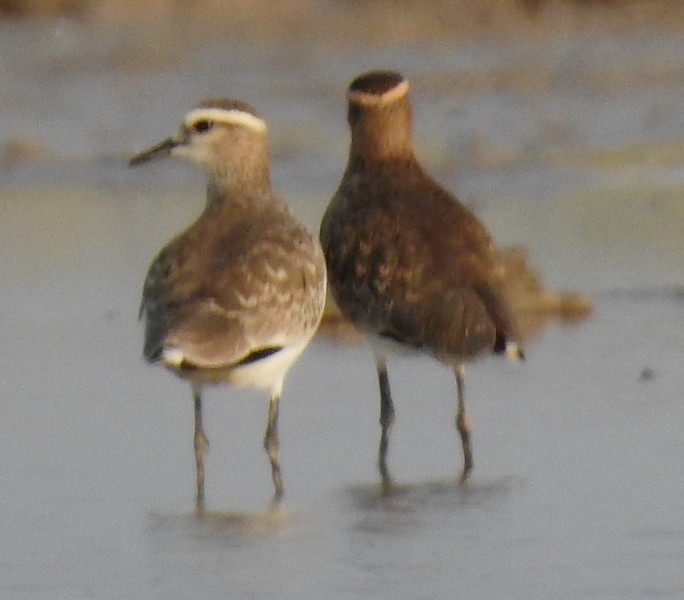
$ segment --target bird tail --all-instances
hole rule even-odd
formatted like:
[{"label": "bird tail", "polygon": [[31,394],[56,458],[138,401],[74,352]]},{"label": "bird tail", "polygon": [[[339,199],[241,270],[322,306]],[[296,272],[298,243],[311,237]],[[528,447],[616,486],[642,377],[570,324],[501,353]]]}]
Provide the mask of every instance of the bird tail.
[{"label": "bird tail", "polygon": [[517,361],[525,361],[525,355],[521,346],[515,342],[507,339],[504,335],[497,333],[494,348],[494,353],[503,355],[510,360]]},{"label": "bird tail", "polygon": [[[544,286],[538,273],[529,263],[526,250],[518,246],[499,249],[499,257],[504,269],[504,285],[519,332],[515,339],[525,341],[536,337],[544,329],[554,322],[570,323],[586,319],[592,312],[592,301],[581,293],[562,290],[550,290]],[[510,342],[500,349],[509,355]],[[510,350],[515,354],[516,350]]]}]

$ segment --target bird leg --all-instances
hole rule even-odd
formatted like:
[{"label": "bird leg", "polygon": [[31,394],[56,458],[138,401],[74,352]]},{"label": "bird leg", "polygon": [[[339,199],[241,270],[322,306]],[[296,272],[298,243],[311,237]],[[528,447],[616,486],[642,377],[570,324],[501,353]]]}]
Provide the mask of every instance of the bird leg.
[{"label": "bird leg", "polygon": [[279,409],[279,403],[282,384],[279,384],[272,389],[269,402],[268,420],[264,438],[264,447],[268,455],[271,465],[274,490],[273,505],[277,505],[283,497],[283,487],[279,461],[279,442],[277,428]]},{"label": "bird leg", "polygon": [[470,441],[471,425],[470,420],[467,414],[465,403],[464,384],[464,365],[461,364],[456,366],[454,370],[456,378],[458,399],[457,402],[457,409],[455,421],[456,427],[460,435],[463,452],[464,465],[460,480],[461,484],[466,481],[473,466],[471,443]]},{"label": "bird leg", "polygon": [[378,457],[378,465],[382,484],[383,492],[389,492],[391,488],[391,479],[387,465],[386,458],[389,441],[389,431],[394,421],[395,414],[391,395],[386,363],[383,357],[376,356],[376,363],[380,392],[380,414],[381,436]]},{"label": "bird leg", "polygon": [[193,385],[194,417],[194,448],[196,471],[196,511],[200,513],[204,512],[205,504],[204,483],[205,479],[204,460],[208,452],[209,446],[208,440],[204,432],[202,421],[202,412],[201,385]]}]

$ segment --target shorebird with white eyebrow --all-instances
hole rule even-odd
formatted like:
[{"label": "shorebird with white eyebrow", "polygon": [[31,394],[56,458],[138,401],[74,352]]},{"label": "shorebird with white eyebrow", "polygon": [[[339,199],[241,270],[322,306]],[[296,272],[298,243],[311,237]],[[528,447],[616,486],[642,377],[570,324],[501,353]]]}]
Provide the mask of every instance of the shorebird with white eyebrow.
[{"label": "shorebird with white eyebrow", "polygon": [[454,369],[457,387],[456,425],[460,435],[463,454],[462,482],[467,479],[472,468],[471,428],[466,409],[464,390],[464,363],[491,352],[522,358],[517,323],[507,296],[505,271],[489,233],[474,215],[424,171],[414,155],[412,144],[412,109],[408,98],[409,82],[394,71],[374,71],[358,76],[350,85],[347,96],[351,143],[346,169],[338,188],[325,213],[319,234],[327,262],[331,291],[342,313],[364,333],[374,351],[379,384],[381,437],[377,461],[384,490],[391,490],[392,482],[387,465],[388,435],[395,416],[385,358],[391,351],[425,353]]},{"label": "shorebird with white eyebrow", "polygon": [[178,133],[131,158],[131,167],[165,155],[180,158],[201,167],[209,176],[206,206],[196,221],[161,250],[152,263],[144,283],[140,314],[145,323],[144,356],[148,362],[161,364],[192,384],[195,417],[194,446],[196,469],[196,508],[200,513],[205,508],[204,461],[209,446],[202,422],[202,388],[207,384],[226,383],[270,390],[268,420],[263,443],[270,459],[274,489],[273,503],[279,502],[283,494],[277,429],[279,402],[285,375],[310,341],[320,321],[325,298],[326,276],[324,260],[318,241],[298,222],[271,184],[266,124],[249,104],[235,100],[207,100],[186,114]]}]

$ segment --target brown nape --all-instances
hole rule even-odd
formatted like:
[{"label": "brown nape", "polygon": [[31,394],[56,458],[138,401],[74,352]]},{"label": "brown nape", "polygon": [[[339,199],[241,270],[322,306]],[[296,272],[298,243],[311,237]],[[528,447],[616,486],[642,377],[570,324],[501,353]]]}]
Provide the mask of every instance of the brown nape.
[{"label": "brown nape", "polygon": [[381,95],[393,89],[404,81],[404,77],[395,71],[385,70],[379,70],[375,71],[370,71],[359,76],[350,85],[349,92],[358,92],[376,95]]},{"label": "brown nape", "polygon": [[210,98],[202,101],[197,104],[196,108],[212,108],[224,110],[236,110],[242,112],[248,113],[256,117],[261,118],[261,115],[257,112],[255,108],[246,102],[239,100]]},{"label": "brown nape", "polygon": [[[411,141],[412,133],[412,111],[407,96],[401,96],[387,103],[377,104],[370,104],[358,103],[350,99],[348,106],[347,119],[351,129],[350,157],[361,157],[365,160],[396,158],[404,159],[413,156]],[[403,170],[407,165],[398,165],[396,169]]]}]

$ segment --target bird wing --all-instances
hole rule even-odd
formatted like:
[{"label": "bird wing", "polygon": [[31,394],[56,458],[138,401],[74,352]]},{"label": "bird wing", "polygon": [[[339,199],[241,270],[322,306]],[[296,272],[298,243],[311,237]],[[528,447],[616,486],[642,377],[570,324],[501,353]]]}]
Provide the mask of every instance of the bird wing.
[{"label": "bird wing", "polygon": [[[290,227],[272,228],[266,220],[235,227],[220,237],[206,235],[206,231],[189,230],[164,249],[150,267],[143,291],[143,309],[146,325],[144,353],[148,360],[158,360],[164,352],[175,352],[193,366],[205,368],[225,367],[243,362],[253,355],[276,350],[312,333],[320,318],[321,288],[324,283],[322,258],[310,235],[294,221]],[[192,253],[185,252],[184,248],[192,248]]]},{"label": "bird wing", "polygon": [[422,185],[410,186],[410,176],[405,176],[394,196],[389,181],[364,182],[363,203],[354,203],[354,198],[361,195],[341,188],[322,227],[322,241],[327,248],[334,293],[340,308],[363,328],[411,346],[422,347],[438,356],[470,357],[493,347],[498,335],[508,337],[514,331],[514,320],[504,293],[493,244],[484,226],[446,191],[421,174]]}]

